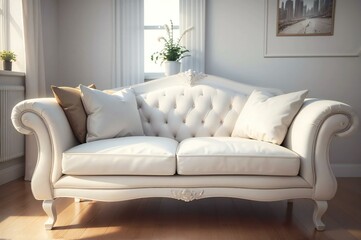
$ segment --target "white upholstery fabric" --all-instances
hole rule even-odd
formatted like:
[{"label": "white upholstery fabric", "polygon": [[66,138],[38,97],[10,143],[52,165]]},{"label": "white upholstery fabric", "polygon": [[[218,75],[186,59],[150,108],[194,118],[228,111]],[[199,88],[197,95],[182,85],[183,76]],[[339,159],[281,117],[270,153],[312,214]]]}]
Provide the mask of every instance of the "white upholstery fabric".
[{"label": "white upholstery fabric", "polygon": [[237,188],[277,189],[288,188],[309,188],[312,186],[299,176],[292,177],[282,176],[183,176],[179,175],[169,176],[71,176],[65,175],[55,183],[54,188],[59,189],[77,189],[81,188],[88,189],[121,189],[144,188],[186,188],[201,187],[205,188],[214,187]]},{"label": "white upholstery fabric", "polygon": [[[354,131],[358,124],[358,118],[354,110],[349,106],[339,102],[314,99],[306,101],[291,125],[283,145],[291,151],[300,156],[301,168],[298,175],[293,177],[269,176],[262,175],[252,176],[181,176],[177,175],[167,176],[68,176],[62,176],[62,155],[65,150],[75,146],[77,142],[73,135],[64,113],[54,99],[31,99],[17,104],[12,113],[12,121],[17,130],[24,134],[32,134],[36,136],[39,149],[39,155],[31,185],[34,198],[41,200],[53,200],[58,197],[74,197],[104,201],[113,201],[151,197],[169,197],[186,200],[210,197],[228,197],[241,198],[262,201],[268,201],[301,198],[307,198],[319,201],[330,200],[336,191],[337,184],[329,163],[329,150],[333,136],[345,136]],[[186,86],[183,79],[175,75],[170,77],[137,85],[132,87],[138,98],[138,103],[145,103],[145,107],[138,110],[155,121],[147,125],[147,134],[181,133],[183,137],[190,136],[199,129],[197,116],[193,116],[190,125],[175,121],[173,125],[157,122],[157,117],[162,116],[169,122],[170,116],[175,119],[186,117],[190,121],[190,115],[198,112],[200,116],[206,119],[218,112],[205,105],[211,103],[217,105],[217,109],[223,108],[221,113],[230,116],[234,116],[234,123],[245,101],[245,95],[249,95],[256,87],[246,85],[214,76],[209,76],[196,82],[197,86],[193,87]],[[223,125],[217,125],[220,117],[209,118],[210,129],[220,136],[220,129],[232,132],[233,126],[229,123],[230,130]],[[204,89],[213,89],[209,92],[224,92],[227,96],[220,98],[216,95],[205,92],[204,96],[209,97],[212,101],[202,98],[198,91]],[[241,104],[236,108],[227,112],[226,107],[229,101],[220,104],[219,99],[224,100],[234,98],[233,105]],[[182,109],[165,111],[167,104],[186,104]],[[171,96],[164,96],[159,93],[176,93],[183,88],[187,93],[187,97],[175,94]],[[200,105],[209,110],[209,114],[199,110]],[[133,137],[138,138],[137,142],[144,142],[143,137]],[[144,148],[140,148],[136,156],[140,156]],[[173,155],[177,143],[171,139],[166,139],[174,142]],[[185,115],[180,115],[179,110],[186,111]],[[173,157],[173,174],[176,162]],[[240,95],[239,100],[235,97],[234,92]],[[173,92],[168,90],[174,87],[178,89]],[[85,169],[88,163],[80,164]],[[144,169],[140,169],[136,174],[141,174]],[[171,149],[164,147],[166,152]],[[159,108],[155,107],[159,101]],[[120,138],[111,140],[124,140]],[[51,211],[48,206],[47,213]],[[200,152],[204,151],[203,147]]]},{"label": "white upholstery fabric", "polygon": [[54,189],[54,198],[67,197],[75,197],[83,199],[89,199],[99,201],[122,201],[143,198],[172,198],[185,201],[195,195],[202,195],[194,199],[212,198],[216,197],[229,198],[236,198],[260,201],[278,201],[282,200],[303,198],[312,199],[313,193],[313,189],[309,188],[293,188],[272,189],[272,188],[267,189],[247,188],[192,188],[188,189],[178,188],[159,188],[115,189],[110,190],[108,189]]},{"label": "white upholstery fabric", "polygon": [[159,136],[173,138],[179,141],[192,137],[221,136],[230,136],[232,132],[238,116],[246,100],[246,96],[231,91],[227,91],[203,85],[193,86],[195,87],[185,86],[170,87],[165,89],[151,92],[137,96],[138,106],[145,135],[152,136]]},{"label": "white upholstery fabric", "polygon": [[[337,188],[337,183],[330,166],[329,150],[333,136],[344,136],[354,131],[358,124],[358,118],[350,106],[336,101],[307,100],[291,125],[284,144],[286,148],[266,142],[229,137],[238,116],[245,102],[245,96],[251,93],[255,87],[229,81],[213,76],[198,80],[195,87],[186,86],[182,78],[177,75],[138,85],[132,88],[137,97],[139,110],[142,115],[142,123],[148,135],[168,136],[168,138],[138,136],[96,141],[73,147],[77,143],[63,112],[54,99],[38,99],[26,100],[16,105],[12,113],[12,121],[17,130],[25,134],[35,134],[39,149],[39,155],[31,185],[35,199],[44,200],[43,207],[49,218],[45,225],[48,230],[53,226],[56,218],[54,200],[59,197],[72,197],[102,201],[115,201],[153,197],[167,197],[187,201],[211,197],[228,197],[264,201],[304,198],[315,200],[314,222],[318,230],[324,228],[321,219],[327,207],[327,201],[333,197]],[[196,174],[200,176],[175,175],[177,163],[180,174]],[[188,138],[194,136],[215,136],[204,138]],[[172,138],[182,140],[186,138],[180,145]],[[74,174],[62,176],[62,166],[65,173]],[[266,176],[268,175],[291,175],[289,176]],[[174,159],[177,151],[178,162]],[[223,174],[217,176],[209,174]],[[78,173],[86,175],[74,175]]]},{"label": "white upholstery fabric", "polygon": [[235,175],[261,175],[290,176],[295,176],[299,173],[300,160],[297,154],[283,147],[269,143],[254,140],[237,138],[217,137],[205,137],[201,138],[193,138],[187,139],[181,142],[178,148],[177,155],[177,172],[181,175],[226,175],[230,174]]},{"label": "white upholstery fabric", "polygon": [[270,142],[276,144],[281,144],[285,138],[289,126],[302,105],[308,92],[307,90],[296,92],[275,96],[269,93],[256,90],[254,90],[248,99],[240,115],[239,116],[232,133],[232,137],[241,137],[250,138]]},{"label": "white upholstery fabric", "polygon": [[62,166],[64,174],[75,175],[171,175],[175,174],[176,163],[175,160],[175,154],[178,144],[175,140],[167,138],[142,136],[135,136],[131,137],[127,137],[103,140],[82,144],[65,151],[63,155]]},{"label": "white upholstery fabric", "polygon": [[172,75],[162,78],[131,86],[136,96],[145,94],[162,89],[173,87],[188,87],[191,85],[188,83],[192,82],[192,86],[199,86],[197,87],[206,86],[210,87],[224,91],[241,95],[249,95],[256,89],[269,92],[275,95],[279,95],[284,93],[279,89],[269,88],[265,88],[257,86],[247,84],[237,81],[235,81],[208,74],[207,73],[205,77],[203,73],[195,73],[191,71],[192,79],[195,81],[190,81],[189,71],[183,72],[176,75]]},{"label": "white upholstery fabric", "polygon": [[89,142],[101,139],[106,139],[115,137],[136,136],[144,135],[136,102],[134,94],[131,89],[126,89],[116,92],[111,95],[103,92],[99,90],[93,89],[80,85],[82,101],[83,101],[84,107],[88,115],[87,122],[87,132],[88,130],[86,141]]},{"label": "white upholstery fabric", "polygon": [[29,134],[33,133],[37,139],[37,143],[39,148],[37,161],[35,170],[31,180],[32,190],[34,197],[39,200],[50,199],[53,197],[52,186],[62,175],[61,168],[61,159],[64,151],[74,146],[78,143],[73,134],[64,112],[54,98],[38,98],[36,99],[31,99],[20,102],[14,108],[11,116],[13,124],[18,131],[24,134]]},{"label": "white upholstery fabric", "polygon": [[[309,183],[315,186],[314,196],[319,200],[327,200],[332,198],[336,192],[337,188],[336,180],[329,165],[330,140],[335,136],[346,136],[354,132],[359,127],[359,120],[356,114],[352,109],[351,106],[335,101],[315,99],[306,99],[300,111],[297,115],[290,127],[287,135],[283,144],[287,148],[298,153],[302,158],[300,175]],[[316,149],[312,151],[309,149]]]}]

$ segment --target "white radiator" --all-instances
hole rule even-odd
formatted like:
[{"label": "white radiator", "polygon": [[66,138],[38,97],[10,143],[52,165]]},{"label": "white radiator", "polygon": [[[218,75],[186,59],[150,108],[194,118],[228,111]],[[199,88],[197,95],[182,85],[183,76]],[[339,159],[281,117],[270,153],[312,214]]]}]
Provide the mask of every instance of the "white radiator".
[{"label": "white radiator", "polygon": [[11,119],[11,113],[12,109],[16,104],[24,99],[24,86],[12,86],[0,85],[0,163],[3,162],[20,157],[24,155],[24,136],[16,131],[12,124]]}]

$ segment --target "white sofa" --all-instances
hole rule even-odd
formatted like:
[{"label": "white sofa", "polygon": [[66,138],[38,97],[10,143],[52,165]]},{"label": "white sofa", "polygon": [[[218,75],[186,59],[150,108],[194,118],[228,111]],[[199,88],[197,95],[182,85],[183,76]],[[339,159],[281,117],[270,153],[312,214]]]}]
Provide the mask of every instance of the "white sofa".
[{"label": "white sofa", "polygon": [[[100,201],[119,201],[140,198],[160,197],[179,199],[187,202],[199,199],[213,197],[227,197],[263,201],[291,200],[301,198],[312,199],[315,203],[313,220],[317,231],[326,228],[321,219],[327,208],[327,201],[334,197],[337,187],[336,179],[329,164],[329,148],[333,136],[345,136],[352,132],[358,124],[358,119],[350,106],[339,102],[314,99],[306,99],[301,109],[293,121],[281,146],[254,140],[230,137],[238,116],[248,96],[256,87],[213,76],[181,73],[176,75],[133,86],[145,136],[135,136],[95,141],[79,145],[74,136],[62,109],[53,98],[31,99],[19,103],[13,110],[12,121],[17,130],[24,134],[34,134],[37,140],[39,152],[36,168],[31,183],[33,195],[37,200],[43,200],[43,207],[49,218],[45,225],[46,229],[52,229],[56,220],[54,200],[63,197],[67,197]],[[274,94],[280,94],[281,90],[265,89]]]}]

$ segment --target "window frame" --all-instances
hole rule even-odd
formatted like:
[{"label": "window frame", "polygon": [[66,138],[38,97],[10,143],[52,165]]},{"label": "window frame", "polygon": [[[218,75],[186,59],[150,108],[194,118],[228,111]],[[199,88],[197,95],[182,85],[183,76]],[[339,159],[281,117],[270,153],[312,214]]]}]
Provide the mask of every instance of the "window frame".
[{"label": "window frame", "polygon": [[[147,81],[148,81],[163,77],[165,76],[164,71],[162,72],[146,72],[144,68],[144,80]],[[154,30],[165,30],[164,24],[162,25],[145,25],[145,22],[144,25],[143,30],[145,36],[145,31]],[[173,25],[173,29],[178,30],[180,29],[180,25]],[[145,62],[146,57],[150,57],[148,56],[144,56],[144,64]],[[180,8],[178,8],[178,12],[180,13]],[[143,47],[145,48],[145,43]]]},{"label": "window frame", "polygon": [[[144,70],[144,77],[145,81],[148,81],[163,77],[165,76],[164,73],[165,72],[145,72]],[[144,25],[144,33],[145,35],[145,31],[150,30],[165,30],[165,29],[164,25]],[[178,25],[173,25],[173,29],[178,30],[179,30],[180,26]],[[144,58],[146,57],[145,55]]]},{"label": "window frame", "polygon": [[[22,73],[26,71],[25,43],[23,14],[22,9],[22,0],[0,0],[0,51],[6,50],[15,52],[17,60],[13,63],[12,67],[14,72],[18,72]],[[0,71],[4,71],[1,65],[0,67]]]}]

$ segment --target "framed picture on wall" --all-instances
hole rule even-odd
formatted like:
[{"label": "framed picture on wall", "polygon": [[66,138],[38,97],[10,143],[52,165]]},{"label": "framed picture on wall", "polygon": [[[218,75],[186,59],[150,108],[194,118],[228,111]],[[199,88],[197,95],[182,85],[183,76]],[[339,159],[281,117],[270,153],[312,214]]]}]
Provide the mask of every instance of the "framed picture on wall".
[{"label": "framed picture on wall", "polygon": [[278,0],[277,6],[277,36],[328,36],[333,35],[334,29],[335,1],[337,0]]}]

